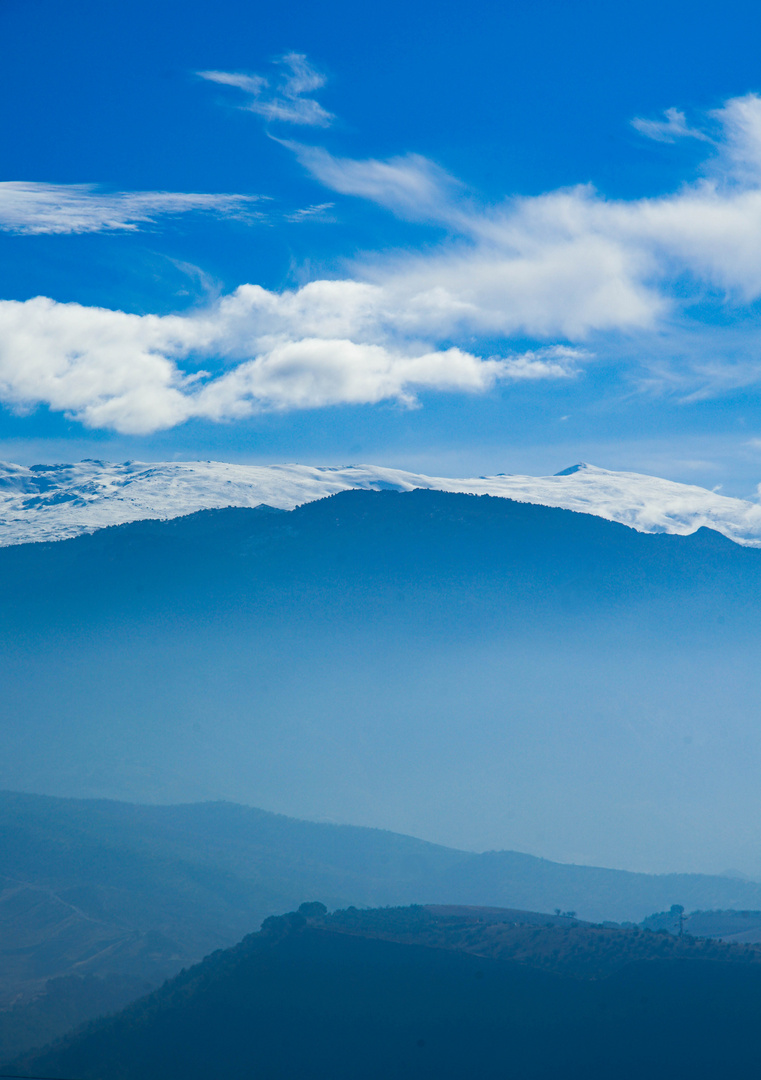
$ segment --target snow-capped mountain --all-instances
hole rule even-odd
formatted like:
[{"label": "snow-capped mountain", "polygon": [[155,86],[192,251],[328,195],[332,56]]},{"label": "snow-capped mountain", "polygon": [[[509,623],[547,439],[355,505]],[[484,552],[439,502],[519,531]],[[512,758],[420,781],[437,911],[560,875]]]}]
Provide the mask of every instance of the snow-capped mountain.
[{"label": "snow-capped mountain", "polygon": [[307,502],[352,489],[408,491],[417,488],[490,495],[589,513],[647,532],[690,533],[704,525],[743,545],[761,546],[761,504],[721,495],[703,488],[631,472],[613,472],[582,463],[547,477],[507,475],[461,479],[434,477],[369,465],[326,467],[295,465],[256,466],[213,462],[108,463],[86,460],[76,464],[24,466],[0,462],[0,545],[63,539],[109,526],[147,518],[168,519],[204,509],[265,504],[288,510]]}]

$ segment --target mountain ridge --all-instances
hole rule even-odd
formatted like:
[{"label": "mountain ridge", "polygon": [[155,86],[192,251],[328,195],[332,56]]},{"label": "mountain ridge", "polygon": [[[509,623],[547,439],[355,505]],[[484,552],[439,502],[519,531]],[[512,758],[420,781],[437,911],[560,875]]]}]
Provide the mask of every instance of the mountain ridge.
[{"label": "mountain ridge", "polygon": [[69,538],[112,525],[150,518],[165,520],[202,510],[266,505],[285,510],[350,489],[406,491],[424,489],[471,494],[480,494],[584,512],[646,532],[690,533],[702,527],[712,528],[741,545],[761,546],[761,504],[729,497],[700,487],[631,472],[615,472],[581,462],[546,478],[508,474],[467,478],[444,478],[373,465],[315,466],[292,464],[262,466],[215,462],[137,462],[110,463],[87,459],[75,464],[25,466],[0,462],[0,546]]}]

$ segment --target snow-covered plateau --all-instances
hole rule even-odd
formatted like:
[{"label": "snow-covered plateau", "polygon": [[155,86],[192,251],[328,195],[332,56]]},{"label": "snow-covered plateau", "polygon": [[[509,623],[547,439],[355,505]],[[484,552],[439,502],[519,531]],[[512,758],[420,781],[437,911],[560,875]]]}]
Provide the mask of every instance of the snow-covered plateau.
[{"label": "snow-covered plateau", "polygon": [[326,467],[298,465],[255,466],[215,462],[108,463],[87,460],[74,464],[25,466],[0,462],[0,546],[65,539],[101,528],[147,518],[169,519],[205,509],[265,505],[287,509],[349,489],[409,491],[416,488],[489,495],[583,512],[628,525],[640,531],[688,534],[705,525],[742,545],[761,546],[761,505],[692,486],[642,474],[610,471],[581,463],[553,476],[500,475],[465,479],[434,477],[369,465]]}]

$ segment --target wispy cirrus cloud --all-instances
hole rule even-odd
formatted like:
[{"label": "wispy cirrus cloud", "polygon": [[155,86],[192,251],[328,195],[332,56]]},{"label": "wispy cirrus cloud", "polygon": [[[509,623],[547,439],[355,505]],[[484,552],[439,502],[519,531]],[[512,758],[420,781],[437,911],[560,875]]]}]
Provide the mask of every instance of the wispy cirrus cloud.
[{"label": "wispy cirrus cloud", "polygon": [[720,137],[717,141],[717,153],[714,161],[709,163],[709,171],[721,181],[751,189],[761,187],[761,97],[755,93],[728,100],[721,108],[711,112],[710,117],[720,128]]},{"label": "wispy cirrus cloud", "polygon": [[29,234],[56,234],[119,231],[134,231],[163,217],[198,212],[255,220],[265,216],[255,206],[262,198],[256,195],[165,192],[103,192],[95,185],[82,184],[66,185],[36,182],[7,182],[0,182],[0,230]]},{"label": "wispy cirrus cloud", "polygon": [[323,148],[286,143],[312,175],[332,191],[370,199],[401,216],[444,223],[456,236],[436,246],[363,260],[352,267],[357,276],[380,283],[398,298],[399,319],[414,333],[436,324],[442,333],[528,334],[580,340],[598,332],[654,330],[663,318],[689,312],[691,303],[711,296],[717,304],[747,304],[761,298],[761,98],[752,94],[730,101],[710,115],[718,130],[704,176],[666,196],[629,200],[606,199],[589,184],[479,207],[441,168],[418,155],[361,161],[335,157]]},{"label": "wispy cirrus cloud", "polygon": [[329,216],[329,211],[334,208],[335,203],[331,202],[315,204],[286,213],[285,218],[290,222],[298,223],[309,220],[328,221],[332,220]]},{"label": "wispy cirrus cloud", "polygon": [[646,137],[658,142],[672,143],[681,138],[692,138],[702,141],[712,141],[709,135],[697,128],[690,127],[687,123],[685,113],[673,107],[664,110],[664,120],[655,120],[638,117],[631,120],[631,124],[639,132]]},{"label": "wispy cirrus cloud", "polygon": [[463,185],[439,166],[422,156],[410,153],[386,160],[369,159],[358,160],[333,156],[324,147],[310,146],[287,140],[279,140],[291,151],[314,178],[333,191],[370,200],[403,217],[414,220],[453,221],[461,223],[464,217],[463,207],[458,207],[456,197],[461,194]]},{"label": "wispy cirrus cloud", "polygon": [[206,80],[241,90],[248,98],[242,108],[262,116],[267,120],[314,127],[328,127],[335,117],[313,98],[307,96],[323,86],[326,81],[325,76],[310,65],[303,54],[290,52],[275,62],[281,66],[281,73],[273,88],[268,78],[256,74],[234,73],[210,70],[197,72],[198,76]]}]

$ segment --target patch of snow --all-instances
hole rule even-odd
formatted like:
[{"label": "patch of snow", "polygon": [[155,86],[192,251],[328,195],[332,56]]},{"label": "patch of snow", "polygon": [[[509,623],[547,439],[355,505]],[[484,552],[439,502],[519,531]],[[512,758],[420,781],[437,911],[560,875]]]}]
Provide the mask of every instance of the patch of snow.
[{"label": "patch of snow", "polygon": [[742,545],[761,546],[761,505],[712,492],[703,488],[630,472],[613,472],[582,463],[547,477],[503,475],[465,479],[440,478],[369,465],[323,467],[296,465],[255,466],[213,462],[107,463],[87,460],[74,464],[24,466],[0,462],[0,546],[64,539],[109,526],[147,518],[168,519],[204,509],[264,505],[287,509],[349,489],[409,491],[418,488],[489,495],[589,513],[642,531],[688,534],[705,525]]}]

